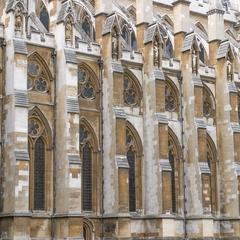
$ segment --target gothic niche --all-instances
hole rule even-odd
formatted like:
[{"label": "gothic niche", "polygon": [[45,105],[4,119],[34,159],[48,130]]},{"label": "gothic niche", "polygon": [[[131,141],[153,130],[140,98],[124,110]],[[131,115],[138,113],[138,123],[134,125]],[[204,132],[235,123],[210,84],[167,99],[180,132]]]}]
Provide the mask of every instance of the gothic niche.
[{"label": "gothic niche", "polygon": [[192,50],[192,57],[191,55],[192,59],[192,73],[197,75],[198,73],[198,69],[199,59],[198,52],[194,47]]},{"label": "gothic niche", "polygon": [[133,80],[127,75],[125,75],[124,78],[124,100],[125,104],[129,105],[130,106],[135,106],[139,105],[140,101],[140,97],[138,91],[137,92],[137,87]]},{"label": "gothic niche", "polygon": [[214,116],[215,111],[214,110],[211,97],[207,90],[207,89],[204,88],[203,91],[203,116],[207,118],[213,118]]},{"label": "gothic niche", "polygon": [[49,92],[49,85],[50,85],[47,79],[48,78],[46,75],[46,74],[40,65],[37,61],[30,61],[28,65],[28,80],[27,84],[28,90],[36,91],[41,93],[45,93]]},{"label": "gothic niche", "polygon": [[96,95],[96,89],[95,91],[93,80],[90,74],[87,70],[80,68],[78,70],[78,74],[79,96],[85,99],[91,100],[95,99]]},{"label": "gothic niche", "polygon": [[119,34],[116,28],[117,27],[114,27],[112,33],[112,59],[115,60],[119,60],[120,54],[119,39]]},{"label": "gothic niche", "polygon": [[159,36],[156,35],[154,39],[153,46],[153,62],[155,67],[160,68],[161,66],[161,48],[162,44]]},{"label": "gothic niche", "polygon": [[65,24],[65,39],[66,43],[71,44],[72,44],[73,34],[73,22],[71,17],[69,17],[71,16],[67,17]]},{"label": "gothic niche", "polygon": [[172,87],[167,83],[165,87],[165,109],[166,111],[173,112],[177,111],[178,103],[176,95]]},{"label": "gothic niche", "polygon": [[18,33],[22,33],[23,31],[23,23],[24,25],[23,21],[24,17],[23,19],[23,8],[19,5],[17,5],[15,9],[15,32]]},{"label": "gothic niche", "polygon": [[232,81],[233,79],[233,65],[232,60],[230,54],[228,54],[226,63],[227,71],[227,79],[228,81]]}]

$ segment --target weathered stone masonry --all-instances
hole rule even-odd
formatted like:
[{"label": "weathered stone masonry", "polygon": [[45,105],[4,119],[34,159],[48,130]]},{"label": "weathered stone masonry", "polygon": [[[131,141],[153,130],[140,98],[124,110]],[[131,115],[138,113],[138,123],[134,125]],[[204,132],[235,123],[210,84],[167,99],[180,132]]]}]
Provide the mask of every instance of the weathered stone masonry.
[{"label": "weathered stone masonry", "polygon": [[173,239],[240,239],[240,74],[240,3],[236,0],[224,1],[210,0],[1,0],[0,5],[0,224],[0,239]]}]

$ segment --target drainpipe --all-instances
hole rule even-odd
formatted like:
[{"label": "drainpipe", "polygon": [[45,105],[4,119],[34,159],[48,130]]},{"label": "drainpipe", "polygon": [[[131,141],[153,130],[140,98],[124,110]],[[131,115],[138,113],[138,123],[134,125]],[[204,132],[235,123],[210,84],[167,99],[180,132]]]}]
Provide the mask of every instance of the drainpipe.
[{"label": "drainpipe", "polygon": [[184,238],[185,240],[188,239],[187,232],[187,223],[186,216],[187,212],[186,205],[186,180],[185,178],[186,174],[185,170],[186,170],[185,154],[184,135],[184,125],[183,108],[184,110],[183,101],[183,92],[182,83],[183,79],[180,75],[178,78],[180,89],[180,111],[181,135],[181,139],[182,145],[181,143],[182,151],[183,171],[183,180],[182,178],[183,184],[183,203],[184,221]]},{"label": "drainpipe", "polygon": [[103,233],[104,227],[103,214],[104,216],[104,173],[103,156],[104,151],[103,148],[103,138],[104,140],[103,131],[103,121],[104,123],[103,116],[103,78],[103,61],[100,57],[100,59],[98,59],[98,63],[100,74],[99,79],[100,77],[100,110],[101,118],[100,116],[101,122],[101,147],[100,151],[101,155],[101,179],[102,177],[101,186],[102,197],[101,200],[101,239],[104,239]]}]

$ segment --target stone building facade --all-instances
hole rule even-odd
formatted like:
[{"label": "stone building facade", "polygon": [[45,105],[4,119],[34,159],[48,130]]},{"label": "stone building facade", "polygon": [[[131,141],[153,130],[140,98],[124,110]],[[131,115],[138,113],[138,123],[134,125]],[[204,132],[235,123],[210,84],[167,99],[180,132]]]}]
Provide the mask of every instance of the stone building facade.
[{"label": "stone building facade", "polygon": [[83,239],[87,240],[102,239],[220,239],[232,240],[240,239],[240,50],[240,2],[236,0],[228,1],[212,0],[0,0],[0,7],[0,190],[0,239]]}]

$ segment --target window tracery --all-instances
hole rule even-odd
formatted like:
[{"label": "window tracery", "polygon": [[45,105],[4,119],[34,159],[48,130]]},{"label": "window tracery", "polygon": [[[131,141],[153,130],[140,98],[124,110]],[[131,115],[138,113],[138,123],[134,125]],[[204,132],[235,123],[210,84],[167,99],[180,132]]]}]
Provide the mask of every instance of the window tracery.
[{"label": "window tracery", "polygon": [[140,104],[140,93],[138,91],[136,84],[135,84],[133,79],[131,78],[126,74],[125,73],[124,80],[124,100],[125,104],[126,104],[130,106],[136,106]]},{"label": "window tracery", "polygon": [[46,29],[48,32],[49,30],[49,15],[47,10],[44,4],[42,4],[42,6],[40,10],[39,17],[40,20],[43,25]]},{"label": "window tracery", "polygon": [[30,59],[28,65],[28,79],[27,84],[28,90],[36,91],[41,93],[45,93],[49,92],[50,87],[50,83],[49,82],[48,77],[45,71],[39,62],[35,59]]},{"label": "window tracery", "polygon": [[177,97],[174,90],[173,90],[172,86],[171,86],[167,83],[165,86],[165,107],[166,111],[172,112],[177,111],[178,104]]},{"label": "window tracery", "polygon": [[88,16],[85,16],[82,23],[82,28],[87,35],[90,39],[92,38],[91,35],[91,24]]},{"label": "window tracery", "polygon": [[126,138],[127,154],[127,158],[129,166],[129,211],[132,212],[136,212],[136,186],[135,173],[136,167],[135,158],[134,144],[135,144],[133,136],[132,136],[130,131],[127,128],[126,133]]},{"label": "window tracery", "polygon": [[85,211],[92,211],[93,209],[93,195],[92,197],[93,191],[93,182],[92,177],[93,165],[92,160],[93,162],[93,154],[91,142],[92,138],[90,133],[85,126],[86,125],[80,124],[79,135],[80,147],[81,151],[82,167],[82,209]]},{"label": "window tracery", "polygon": [[200,47],[199,58],[202,63],[205,63],[205,52],[204,48],[202,44],[200,44],[199,49]]},{"label": "window tracery", "polygon": [[90,72],[85,69],[81,68],[78,69],[78,73],[79,91],[79,96],[80,96],[85,99],[91,100],[95,99],[96,95],[96,89],[94,85],[94,82],[91,76]]},{"label": "window tracery", "polygon": [[213,118],[215,113],[215,112],[212,99],[211,96],[205,86],[203,89],[203,116],[207,118]]},{"label": "window tracery", "polygon": [[28,123],[28,140],[29,144],[30,166],[30,208],[33,210],[42,210],[40,211],[46,210],[48,206],[46,200],[46,196],[49,190],[45,189],[45,181],[49,181],[48,177],[46,177],[46,168],[50,171],[49,166],[52,164],[46,162],[47,154],[47,144],[49,144],[48,139],[48,134],[45,125],[39,117],[37,113],[33,112],[29,118]]},{"label": "window tracery", "polygon": [[169,59],[173,57],[173,48],[170,38],[168,38],[166,42],[165,51],[165,57]]}]

